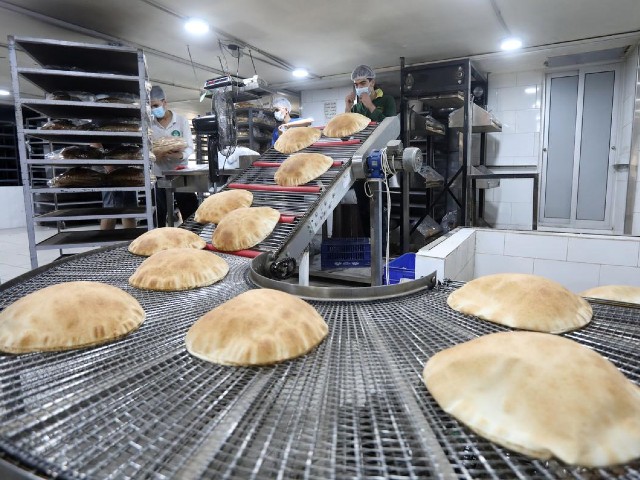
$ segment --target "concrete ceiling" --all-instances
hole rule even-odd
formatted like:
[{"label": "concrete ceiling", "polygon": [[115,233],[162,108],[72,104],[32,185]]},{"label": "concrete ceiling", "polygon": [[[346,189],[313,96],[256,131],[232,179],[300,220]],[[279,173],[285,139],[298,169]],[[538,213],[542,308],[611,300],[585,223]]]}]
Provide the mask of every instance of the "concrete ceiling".
[{"label": "concrete ceiling", "polygon": [[[547,57],[637,44],[640,39],[640,0],[405,0],[390,2],[343,0],[339,1],[281,0],[184,0],[180,2],[164,0],[0,0],[0,46],[0,89],[11,85],[5,38],[9,35],[99,43],[114,42],[141,47],[146,51],[150,80],[163,85],[175,109],[191,115],[207,111],[206,103],[198,103],[199,90],[206,79],[218,76],[223,68],[244,77],[253,76],[254,70],[249,54],[251,50],[257,73],[275,89],[296,93],[302,90],[348,85],[351,68],[360,63],[367,63],[377,68],[387,84],[398,85],[399,59],[403,55],[410,64],[464,57],[473,57],[481,70],[495,72],[542,68]],[[192,16],[203,18],[212,25],[212,31],[201,37],[190,36],[183,28],[184,18]],[[524,48],[516,53],[499,53],[498,43],[510,32],[523,40]],[[291,75],[291,67],[305,67],[313,74],[307,80],[296,80]],[[226,46],[231,43],[245,46],[239,61],[231,56]],[[29,84],[23,84],[26,91],[35,95],[43,95]]]}]

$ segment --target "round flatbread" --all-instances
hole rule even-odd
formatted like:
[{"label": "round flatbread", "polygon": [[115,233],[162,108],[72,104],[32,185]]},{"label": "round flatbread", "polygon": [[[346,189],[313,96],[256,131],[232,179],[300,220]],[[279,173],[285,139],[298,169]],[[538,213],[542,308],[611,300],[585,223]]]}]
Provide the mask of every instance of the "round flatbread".
[{"label": "round flatbread", "polygon": [[138,255],[145,256],[149,256],[166,249],[173,248],[189,248],[202,249],[206,247],[206,242],[196,234],[190,231],[181,228],[169,227],[161,227],[146,232],[131,242],[128,248],[129,252]]},{"label": "round flatbread", "polygon": [[338,138],[350,136],[363,130],[368,126],[371,121],[368,117],[358,113],[352,113],[349,112],[336,115],[326,125],[322,133],[327,137]]},{"label": "round flatbread", "polygon": [[129,279],[129,284],[139,289],[166,291],[182,291],[210,285],[217,282],[226,276],[229,270],[229,266],[225,260],[209,251],[189,248],[174,248],[161,251],[144,260]]},{"label": "round flatbread", "polygon": [[310,127],[298,127],[294,128],[290,128],[283,133],[274,144],[274,148],[278,151],[285,154],[291,154],[310,146],[318,140],[321,136],[321,131],[316,128]]},{"label": "round flatbread", "polygon": [[608,285],[597,287],[581,292],[580,296],[594,298],[627,303],[640,304],[640,287],[621,285]]},{"label": "round flatbread", "polygon": [[536,275],[520,274],[497,274],[480,277],[469,282],[449,295],[447,302],[451,308],[462,313],[476,316],[482,319],[514,328],[554,333],[559,333],[576,329],[586,325],[592,318],[592,307],[581,297],[571,292],[558,283]]},{"label": "round flatbread", "polygon": [[80,348],[105,343],[119,338],[138,328],[145,318],[144,310],[135,298],[119,288],[99,282],[78,281],[52,285],[24,296],[7,307],[0,314],[0,351],[12,353],[25,353],[45,351],[59,351]]},{"label": "round flatbread", "polygon": [[428,390],[441,407],[480,435],[509,449],[540,459],[556,457],[569,464],[591,467],[607,466],[627,462],[640,456],[640,388],[632,383],[610,362],[596,352],[564,337],[534,332],[504,332],[484,336],[442,351],[431,357],[424,368],[423,377]]},{"label": "round flatbread", "polygon": [[333,164],[333,160],[331,157],[317,153],[299,153],[290,156],[281,164],[274,175],[274,179],[277,184],[281,186],[297,186],[305,184],[317,178],[327,171]]},{"label": "round flatbread", "polygon": [[212,223],[217,224],[223,216],[232,211],[239,208],[251,206],[253,199],[253,194],[247,190],[236,189],[220,192],[210,196],[202,202],[195,213],[194,220],[199,223]]},{"label": "round flatbread", "polygon": [[328,328],[324,320],[312,306],[299,298],[284,292],[268,289],[254,289],[241,294],[210,311],[198,320],[189,330],[186,337],[186,349],[194,356],[213,363],[238,366],[267,365],[304,355],[319,344],[327,336]]},{"label": "round flatbread", "polygon": [[281,216],[278,211],[269,207],[249,207],[234,210],[223,217],[212,234],[212,243],[215,248],[222,251],[236,251],[250,248],[256,245],[268,237],[276,226]]}]

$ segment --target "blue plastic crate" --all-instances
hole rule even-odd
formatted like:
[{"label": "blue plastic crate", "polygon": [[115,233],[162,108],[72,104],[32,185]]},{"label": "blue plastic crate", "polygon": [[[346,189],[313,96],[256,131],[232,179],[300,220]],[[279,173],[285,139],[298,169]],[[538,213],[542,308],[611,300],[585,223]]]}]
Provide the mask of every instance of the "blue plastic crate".
[{"label": "blue plastic crate", "polygon": [[371,247],[369,238],[332,238],[328,239],[324,239],[321,245],[321,269],[343,268],[356,267],[368,267],[371,263]]},{"label": "blue plastic crate", "polygon": [[[389,262],[389,284],[397,284],[404,280],[405,281],[415,280],[415,253],[407,253]],[[386,275],[383,275],[383,285],[386,285]]]}]

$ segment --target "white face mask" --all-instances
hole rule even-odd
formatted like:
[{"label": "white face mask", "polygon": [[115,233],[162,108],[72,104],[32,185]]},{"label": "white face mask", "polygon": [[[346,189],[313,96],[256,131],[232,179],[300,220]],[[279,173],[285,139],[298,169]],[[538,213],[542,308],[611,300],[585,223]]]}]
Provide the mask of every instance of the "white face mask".
[{"label": "white face mask", "polygon": [[356,94],[359,97],[366,93],[369,93],[369,86],[364,86],[366,87],[357,87],[355,88]]},{"label": "white face mask", "polygon": [[280,122],[284,120],[285,116],[285,114],[281,111],[277,110],[274,114],[275,119]]}]

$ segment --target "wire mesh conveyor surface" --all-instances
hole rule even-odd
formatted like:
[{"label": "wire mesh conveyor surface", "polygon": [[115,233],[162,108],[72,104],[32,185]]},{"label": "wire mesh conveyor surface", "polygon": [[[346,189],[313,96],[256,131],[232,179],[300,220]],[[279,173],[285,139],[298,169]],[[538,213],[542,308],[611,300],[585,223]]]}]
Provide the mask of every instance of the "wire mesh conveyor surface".
[{"label": "wire mesh conveyor surface", "polygon": [[[47,475],[71,478],[313,478],[522,478],[640,478],[640,462],[610,469],[569,468],[556,462],[533,461],[480,438],[439,409],[423,385],[421,375],[425,361],[436,352],[463,341],[504,328],[453,312],[446,304],[447,294],[459,285],[452,283],[398,299],[363,302],[311,302],[329,323],[329,334],[322,344],[306,356],[267,368],[236,368],[213,365],[188,355],[183,343],[187,329],[205,312],[247,289],[248,259],[224,255],[232,270],[221,283],[192,291],[171,293],[140,291],[129,287],[126,280],[143,259],[129,254],[122,246],[69,260],[2,288],[0,304],[2,308],[27,293],[61,281],[98,280],[123,288],[139,300],[148,315],[140,329],[119,342],[78,351],[0,357],[1,392],[0,399],[0,449],[5,457]],[[566,335],[605,355],[633,381],[640,384],[640,327],[636,308],[594,304],[595,319],[585,329]]]}]

